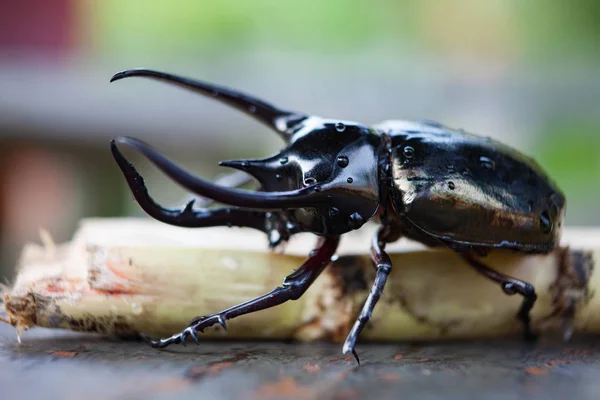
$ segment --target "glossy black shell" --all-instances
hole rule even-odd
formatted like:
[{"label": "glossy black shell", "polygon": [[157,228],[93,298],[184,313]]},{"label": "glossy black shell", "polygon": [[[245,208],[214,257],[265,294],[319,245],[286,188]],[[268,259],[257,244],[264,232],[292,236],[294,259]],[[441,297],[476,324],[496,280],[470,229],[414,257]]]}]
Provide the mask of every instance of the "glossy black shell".
[{"label": "glossy black shell", "polygon": [[376,128],[390,136],[392,156],[391,175],[392,180],[391,203],[398,216],[398,222],[406,236],[430,245],[446,245],[456,249],[483,248],[509,248],[533,252],[546,252],[558,244],[566,205],[565,196],[534,160],[515,150],[494,140],[451,129],[433,122],[418,123],[399,121],[389,121],[379,124]]},{"label": "glossy black shell", "polygon": [[[251,192],[223,187],[191,175],[142,142],[132,138],[120,138],[110,143],[113,154],[137,199],[151,215],[177,225],[207,226],[212,224],[247,225],[274,234],[272,245],[296,232],[310,232],[320,235],[340,235],[358,228],[378,214],[386,228],[394,231],[393,237],[403,235],[431,246],[445,245],[458,250],[504,248],[544,253],[558,245],[565,211],[565,196],[535,161],[512,148],[487,138],[451,129],[435,122],[387,121],[370,128],[357,123],[321,118],[279,108],[253,96],[228,88],[152,70],[138,69],[123,71],[114,75],[112,81],[134,76],[148,77],[177,85],[226,104],[260,121],[275,131],[287,143],[281,152],[267,159],[226,161],[222,165],[243,170],[260,181],[260,190]],[[178,183],[197,194],[233,207],[219,212],[193,210],[191,203],[181,210],[167,210],[157,205],[149,196],[143,180],[117,148],[117,142],[134,146]],[[235,220],[226,216],[237,212]]]},{"label": "glossy black shell", "polygon": [[310,187],[318,188],[321,198],[325,195],[326,201],[315,202],[315,206],[285,210],[297,231],[307,231],[321,235],[339,235],[359,228],[374,216],[379,207],[379,191],[378,161],[382,148],[381,137],[369,128],[352,122],[324,119],[316,117],[309,117],[292,127],[290,143],[280,152],[266,159],[225,161],[220,164],[242,170],[255,177],[261,185],[260,190],[268,192],[285,192]]}]

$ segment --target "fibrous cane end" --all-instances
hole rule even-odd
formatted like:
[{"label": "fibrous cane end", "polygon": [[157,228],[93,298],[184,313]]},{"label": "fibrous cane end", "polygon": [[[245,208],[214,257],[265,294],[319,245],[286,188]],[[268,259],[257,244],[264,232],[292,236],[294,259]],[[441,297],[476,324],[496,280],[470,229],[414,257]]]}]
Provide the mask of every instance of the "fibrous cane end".
[{"label": "fibrous cane end", "polygon": [[26,331],[30,328],[35,325],[31,318],[32,312],[35,313],[31,303],[27,298],[12,296],[10,292],[8,292],[4,286],[2,295],[2,299],[6,316],[0,316],[0,321],[8,324],[16,328],[17,339],[19,344],[22,343],[21,338],[22,333]]},{"label": "fibrous cane end", "polygon": [[590,299],[590,291],[589,284],[591,275],[594,269],[594,261],[592,252],[565,247],[560,249],[561,255],[559,262],[557,278],[550,288],[552,299],[553,308],[552,313],[543,319],[542,323],[546,325],[550,324],[554,318],[561,326],[563,340],[567,341],[571,338],[573,331],[573,327],[576,311]]}]

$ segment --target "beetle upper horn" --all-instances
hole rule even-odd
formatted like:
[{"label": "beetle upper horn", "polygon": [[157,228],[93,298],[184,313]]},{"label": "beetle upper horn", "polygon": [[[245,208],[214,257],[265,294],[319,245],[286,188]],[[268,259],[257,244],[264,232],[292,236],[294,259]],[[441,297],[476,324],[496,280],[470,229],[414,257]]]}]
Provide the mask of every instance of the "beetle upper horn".
[{"label": "beetle upper horn", "polygon": [[235,206],[259,209],[274,210],[285,208],[292,208],[313,207],[321,203],[325,204],[329,201],[326,195],[312,187],[296,190],[281,192],[266,192],[252,191],[223,187],[194,176],[177,165],[140,140],[128,137],[119,137],[111,141],[111,151],[117,163],[125,176],[130,187],[134,192],[139,189],[135,178],[138,174],[133,166],[122,154],[118,149],[116,143],[119,142],[133,146],[143,154],[162,171],[179,184],[201,196],[209,198],[221,203]]},{"label": "beetle upper horn", "polygon": [[193,91],[213,98],[253,117],[276,131],[284,140],[289,141],[290,136],[287,132],[288,128],[308,117],[303,114],[279,109],[259,99],[244,93],[221,86],[211,84],[197,80],[148,69],[132,69],[119,72],[111,77],[110,82],[129,77],[147,77],[168,82]]}]

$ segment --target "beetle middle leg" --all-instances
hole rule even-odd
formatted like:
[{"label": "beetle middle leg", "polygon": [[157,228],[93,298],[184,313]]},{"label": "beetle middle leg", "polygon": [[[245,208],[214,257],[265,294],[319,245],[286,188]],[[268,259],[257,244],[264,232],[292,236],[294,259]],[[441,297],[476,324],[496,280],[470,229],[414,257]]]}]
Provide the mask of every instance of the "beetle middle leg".
[{"label": "beetle middle leg", "polygon": [[520,308],[518,312],[517,317],[523,325],[525,339],[529,341],[536,339],[536,335],[531,331],[531,322],[530,313],[537,299],[534,287],[530,284],[524,281],[504,275],[491,269],[476,259],[472,255],[466,254],[462,254],[463,258],[474,268],[481,274],[494,281],[500,283],[502,290],[508,295],[512,295],[519,293],[524,297]]},{"label": "beetle middle leg", "polygon": [[196,333],[218,323],[226,329],[226,320],[254,312],[274,307],[290,300],[296,300],[301,297],[329,263],[337,248],[340,240],[339,235],[323,238],[318,249],[312,252],[302,266],[283,279],[283,285],[266,294],[246,302],[239,304],[217,313],[196,318],[181,332],[168,338],[156,341],[150,340],[145,334],[141,335],[153,348],[164,348],[171,344],[184,343],[188,335],[199,345],[199,341]]},{"label": "beetle middle leg", "polygon": [[388,276],[392,268],[392,263],[390,258],[384,250],[386,242],[393,241],[389,236],[389,231],[385,228],[381,228],[373,239],[371,247],[371,258],[376,267],[376,277],[365,303],[343,346],[343,354],[352,353],[360,365],[360,361],[355,349],[356,343],[361,332],[364,328],[371,317],[375,307],[381,296]]}]

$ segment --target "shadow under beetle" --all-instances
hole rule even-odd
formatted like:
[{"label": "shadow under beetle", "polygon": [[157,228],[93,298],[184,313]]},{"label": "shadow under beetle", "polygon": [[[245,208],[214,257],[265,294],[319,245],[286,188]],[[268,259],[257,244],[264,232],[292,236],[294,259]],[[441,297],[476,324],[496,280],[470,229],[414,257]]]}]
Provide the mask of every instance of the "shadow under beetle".
[{"label": "shadow under beetle", "polygon": [[[359,228],[373,218],[381,225],[371,243],[371,258],[376,267],[376,277],[366,301],[343,346],[343,354],[352,353],[359,362],[355,346],[381,295],[392,266],[385,245],[403,236],[430,246],[447,246],[458,253],[481,274],[498,283],[506,294],[524,296],[517,318],[521,321],[526,339],[535,339],[530,327],[530,312],[537,298],[532,284],[495,272],[479,260],[493,248],[502,248],[531,253],[547,253],[559,244],[566,203],[565,196],[534,160],[494,140],[452,129],[432,121],[386,121],[371,127],[353,122],[322,118],[280,109],[252,96],[224,87],[148,69],[135,69],[116,73],[110,82],[129,77],[147,77],[172,83],[222,102],[257,119],[278,133],[286,145],[279,153],[264,159],[222,161],[220,165],[243,171],[257,180],[261,187],[256,191],[218,185],[192,175],[140,140],[127,137],[116,138],[111,143],[112,153],[138,203],[151,217],[168,224],[185,227],[233,226],[254,228],[267,233],[271,249],[287,241],[294,233],[311,232],[320,237],[318,248],[310,253],[304,264],[284,279],[281,286],[264,295],[214,314],[195,318],[183,331],[168,338],[155,341],[141,334],[154,347],[165,347],[173,343],[184,343],[188,335],[199,344],[197,333],[217,323],[226,328],[226,319],[269,308],[300,297],[330,262],[336,251],[341,235]],[[193,200],[180,209],[165,209],[150,197],[142,177],[116,147],[118,143],[133,146],[176,182],[196,194],[228,206],[219,208],[195,208]]]}]

